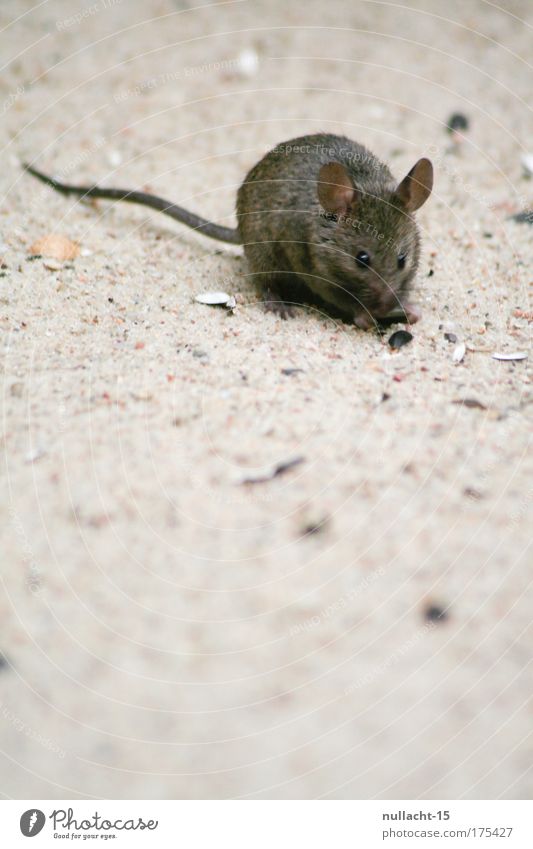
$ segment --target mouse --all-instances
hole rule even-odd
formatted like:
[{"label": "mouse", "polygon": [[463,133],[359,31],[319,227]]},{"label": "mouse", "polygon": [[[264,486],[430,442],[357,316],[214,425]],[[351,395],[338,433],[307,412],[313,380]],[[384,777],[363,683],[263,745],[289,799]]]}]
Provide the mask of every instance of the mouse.
[{"label": "mouse", "polygon": [[400,315],[411,325],[420,319],[420,310],[409,301],[409,292],[419,265],[421,237],[413,214],[429,199],[433,185],[433,166],[428,158],[420,158],[402,180],[395,180],[389,168],[364,146],[344,136],[320,133],[299,137],[276,145],[249,171],[237,193],[237,228],[231,228],[219,225],[158,196],[135,190],[73,185],[61,182],[30,165],[24,166],[28,172],[61,193],[83,197],[127,201],[156,209],[210,238],[243,247],[250,273],[263,292],[265,304],[285,318],[293,314],[292,306],[304,299],[323,305],[325,309],[365,330],[392,316]]}]

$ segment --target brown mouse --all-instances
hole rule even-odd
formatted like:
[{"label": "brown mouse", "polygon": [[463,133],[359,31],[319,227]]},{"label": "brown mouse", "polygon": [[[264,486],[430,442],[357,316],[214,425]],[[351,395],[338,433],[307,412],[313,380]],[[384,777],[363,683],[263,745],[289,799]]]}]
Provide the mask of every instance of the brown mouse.
[{"label": "brown mouse", "polygon": [[288,305],[307,296],[365,329],[400,309],[411,323],[419,319],[419,313],[407,300],[409,288],[419,266],[420,235],[412,214],[430,197],[433,181],[433,166],[427,158],[420,159],[401,182],[397,183],[388,168],[364,147],[345,137],[325,133],[301,137],[278,145],[263,157],[246,176],[237,196],[237,229],[217,225],[154,195],[129,190],[65,185],[27,165],[28,171],[60,192],[80,196],[133,202],[159,210],[211,238],[243,246],[251,274],[267,294],[268,299],[284,316],[289,312]]}]

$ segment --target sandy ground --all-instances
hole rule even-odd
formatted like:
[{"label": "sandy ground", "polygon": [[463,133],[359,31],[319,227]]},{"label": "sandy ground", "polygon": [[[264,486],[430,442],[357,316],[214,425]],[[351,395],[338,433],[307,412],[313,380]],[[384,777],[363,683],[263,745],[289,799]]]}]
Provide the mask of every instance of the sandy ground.
[{"label": "sandy ground", "polygon": [[[520,156],[533,150],[531,114],[533,9],[530,2],[412,2],[230,2],[196,9],[188,2],[12,2],[2,2],[1,168],[2,484],[0,789],[5,797],[524,798],[533,794],[531,520],[530,361],[498,362],[491,353],[528,351],[533,249],[531,227],[507,220],[533,200],[533,182],[523,175]],[[371,147],[400,179],[421,155],[431,155],[437,174],[434,194],[419,216],[425,248],[415,292],[424,314],[411,343],[396,353],[374,332],[364,333],[303,306],[291,322],[263,312],[239,250],[219,246],[154,213],[126,205],[82,204],[60,197],[21,173],[24,158],[69,179],[149,188],[224,224],[233,224],[235,191],[249,167],[271,146],[304,132],[342,132]],[[71,263],[27,258],[35,240],[53,231],[80,243],[82,253]],[[193,302],[197,292],[221,288],[239,297],[235,314]],[[444,125],[455,110],[471,120],[462,145],[453,142]],[[299,456],[303,462],[270,481],[244,484]],[[468,346],[460,364],[445,331]]]}]

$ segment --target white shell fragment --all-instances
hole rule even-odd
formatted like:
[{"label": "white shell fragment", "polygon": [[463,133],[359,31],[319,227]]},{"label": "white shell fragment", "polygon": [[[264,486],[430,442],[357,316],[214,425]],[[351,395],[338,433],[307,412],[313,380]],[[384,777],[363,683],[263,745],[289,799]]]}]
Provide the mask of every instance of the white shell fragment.
[{"label": "white shell fragment", "polygon": [[508,353],[504,353],[496,352],[492,354],[493,358],[498,360],[507,361],[522,360],[528,358],[528,353],[523,351],[522,352]]},{"label": "white shell fragment", "polygon": [[228,306],[230,301],[232,300],[232,296],[224,292],[218,291],[212,291],[199,294],[195,298],[196,302],[209,305],[221,305]]},{"label": "white shell fragment", "polygon": [[117,150],[111,150],[108,154],[107,158],[110,165],[114,167],[118,167],[122,162],[122,157],[121,153]]},{"label": "white shell fragment", "polygon": [[466,351],[466,346],[464,342],[460,342],[462,343],[457,344],[455,348],[452,356],[452,360],[456,363],[460,363],[463,359],[465,355]]}]

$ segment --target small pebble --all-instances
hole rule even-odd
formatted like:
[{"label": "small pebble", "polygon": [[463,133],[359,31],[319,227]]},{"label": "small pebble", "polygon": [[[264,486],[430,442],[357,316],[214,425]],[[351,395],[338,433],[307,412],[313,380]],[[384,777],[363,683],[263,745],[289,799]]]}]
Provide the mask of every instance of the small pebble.
[{"label": "small pebble", "polygon": [[431,622],[441,622],[445,621],[449,617],[445,609],[435,604],[431,604],[426,607],[424,614],[426,621]]},{"label": "small pebble", "polygon": [[300,456],[291,460],[280,463],[267,473],[267,474],[256,477],[247,478],[241,481],[241,483],[246,485],[251,484],[265,483],[279,476],[283,475],[290,470],[304,462],[304,458]]},{"label": "small pebble", "polygon": [[33,463],[44,457],[46,452],[42,449],[36,447],[26,454],[25,459],[25,463]]},{"label": "small pebble", "polygon": [[463,359],[465,355],[466,351],[466,346],[464,342],[460,342],[455,348],[452,356],[452,360],[456,363],[460,363]]},{"label": "small pebble", "polygon": [[314,535],[320,533],[325,530],[326,526],[328,523],[328,517],[324,517],[314,521],[310,521],[303,527],[301,532],[303,536]]},{"label": "small pebble", "polygon": [[24,384],[21,382],[14,382],[10,387],[10,393],[12,397],[22,397],[24,389]]},{"label": "small pebble", "polygon": [[393,333],[389,338],[388,342],[389,346],[393,349],[398,349],[409,343],[413,339],[413,335],[409,332],[404,330],[400,330]]},{"label": "small pebble", "polygon": [[108,154],[107,158],[110,165],[114,167],[118,167],[122,162],[122,156],[118,150],[111,150]]}]

